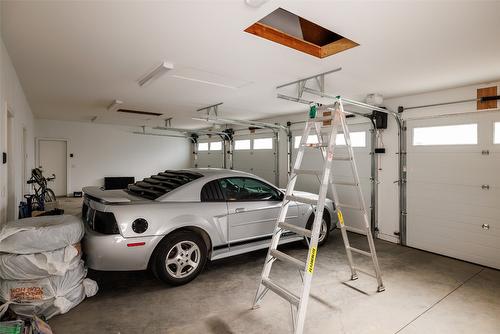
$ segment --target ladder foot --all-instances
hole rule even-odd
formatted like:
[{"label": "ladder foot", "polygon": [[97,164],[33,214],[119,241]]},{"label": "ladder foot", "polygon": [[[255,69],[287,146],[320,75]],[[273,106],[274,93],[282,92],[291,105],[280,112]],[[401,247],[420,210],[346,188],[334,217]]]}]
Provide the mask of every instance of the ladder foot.
[{"label": "ladder foot", "polygon": [[385,291],[385,287],[382,285],[378,287],[377,292],[381,292]]},{"label": "ladder foot", "polygon": [[358,279],[358,275],[356,274],[352,274],[351,276],[351,280],[357,280]]}]

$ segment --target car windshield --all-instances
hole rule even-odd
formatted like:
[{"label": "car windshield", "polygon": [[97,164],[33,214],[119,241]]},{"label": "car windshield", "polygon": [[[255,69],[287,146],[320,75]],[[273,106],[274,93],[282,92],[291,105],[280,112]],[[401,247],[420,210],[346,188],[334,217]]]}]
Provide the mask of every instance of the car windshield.
[{"label": "car windshield", "polygon": [[158,198],[175,189],[186,184],[203,176],[203,175],[195,172],[182,170],[178,171],[167,170],[152,176],[130,185],[129,184],[127,191],[133,195],[153,200]]}]

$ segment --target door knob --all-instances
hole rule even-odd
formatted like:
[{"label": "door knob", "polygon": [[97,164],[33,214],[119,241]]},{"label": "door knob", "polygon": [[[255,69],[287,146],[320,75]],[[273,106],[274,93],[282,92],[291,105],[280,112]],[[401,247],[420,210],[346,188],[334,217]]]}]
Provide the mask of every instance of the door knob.
[{"label": "door knob", "polygon": [[489,230],[490,226],[489,228],[489,224],[482,224],[482,228],[485,230]]},{"label": "door knob", "polygon": [[235,211],[235,213],[240,213],[245,211],[245,208],[236,208]]}]

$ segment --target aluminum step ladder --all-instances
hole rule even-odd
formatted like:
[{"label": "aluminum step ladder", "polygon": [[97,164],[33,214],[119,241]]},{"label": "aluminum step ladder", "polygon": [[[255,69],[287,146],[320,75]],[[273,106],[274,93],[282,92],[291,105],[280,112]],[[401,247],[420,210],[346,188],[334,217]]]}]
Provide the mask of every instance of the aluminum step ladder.
[{"label": "aluminum step ladder", "polygon": [[[289,302],[291,307],[293,330],[294,334],[302,334],[304,325],[311,284],[317,252],[318,242],[326,198],[329,187],[333,195],[339,221],[342,236],[346,251],[351,273],[351,280],[358,279],[358,271],[376,277],[378,285],[378,293],[385,290],[383,283],[370,225],[369,219],[361,189],[358,171],[355,161],[345,114],[341,98],[339,96],[333,108],[332,116],[318,117],[316,107],[312,106],[300,143],[296,159],[289,180],[269,249],[262,272],[259,286],[254,300],[253,309],[259,307],[264,296],[270,290]],[[277,260],[282,261],[299,269],[303,285],[299,296],[269,278],[273,263]],[[281,235],[285,231],[290,231],[310,239],[307,261],[303,261],[290,256],[277,249]],[[291,201],[309,204],[315,208],[314,222],[310,230],[287,223],[285,219]],[[294,195],[295,184],[299,175],[316,175],[321,178],[318,199],[313,199]],[[318,171],[301,169],[302,160],[306,149],[320,149],[324,160],[323,169]],[[335,160],[350,162],[354,182],[336,182],[332,177],[332,167]],[[365,229],[354,229],[345,225],[341,211],[346,208],[362,211]],[[356,190],[359,204],[355,205],[340,203],[335,185],[353,186]],[[375,274],[367,273],[354,266],[352,252],[370,257],[373,263]],[[370,252],[352,247],[348,239],[347,231],[366,234]],[[337,134],[340,128],[343,132],[347,149],[347,156],[341,157],[334,154]],[[321,133],[324,121],[331,121],[329,137],[327,144],[323,141]],[[306,143],[312,130],[317,135],[317,143],[313,144]]]}]

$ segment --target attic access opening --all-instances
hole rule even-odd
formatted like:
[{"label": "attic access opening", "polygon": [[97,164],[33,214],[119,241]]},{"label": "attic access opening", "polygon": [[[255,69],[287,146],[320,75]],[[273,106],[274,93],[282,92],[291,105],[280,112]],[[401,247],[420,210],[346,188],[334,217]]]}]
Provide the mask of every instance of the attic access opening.
[{"label": "attic access opening", "polygon": [[249,27],[244,31],[314,56],[320,58],[324,58],[351,48],[358,46],[359,44],[336,33],[281,8],[280,7]]}]

